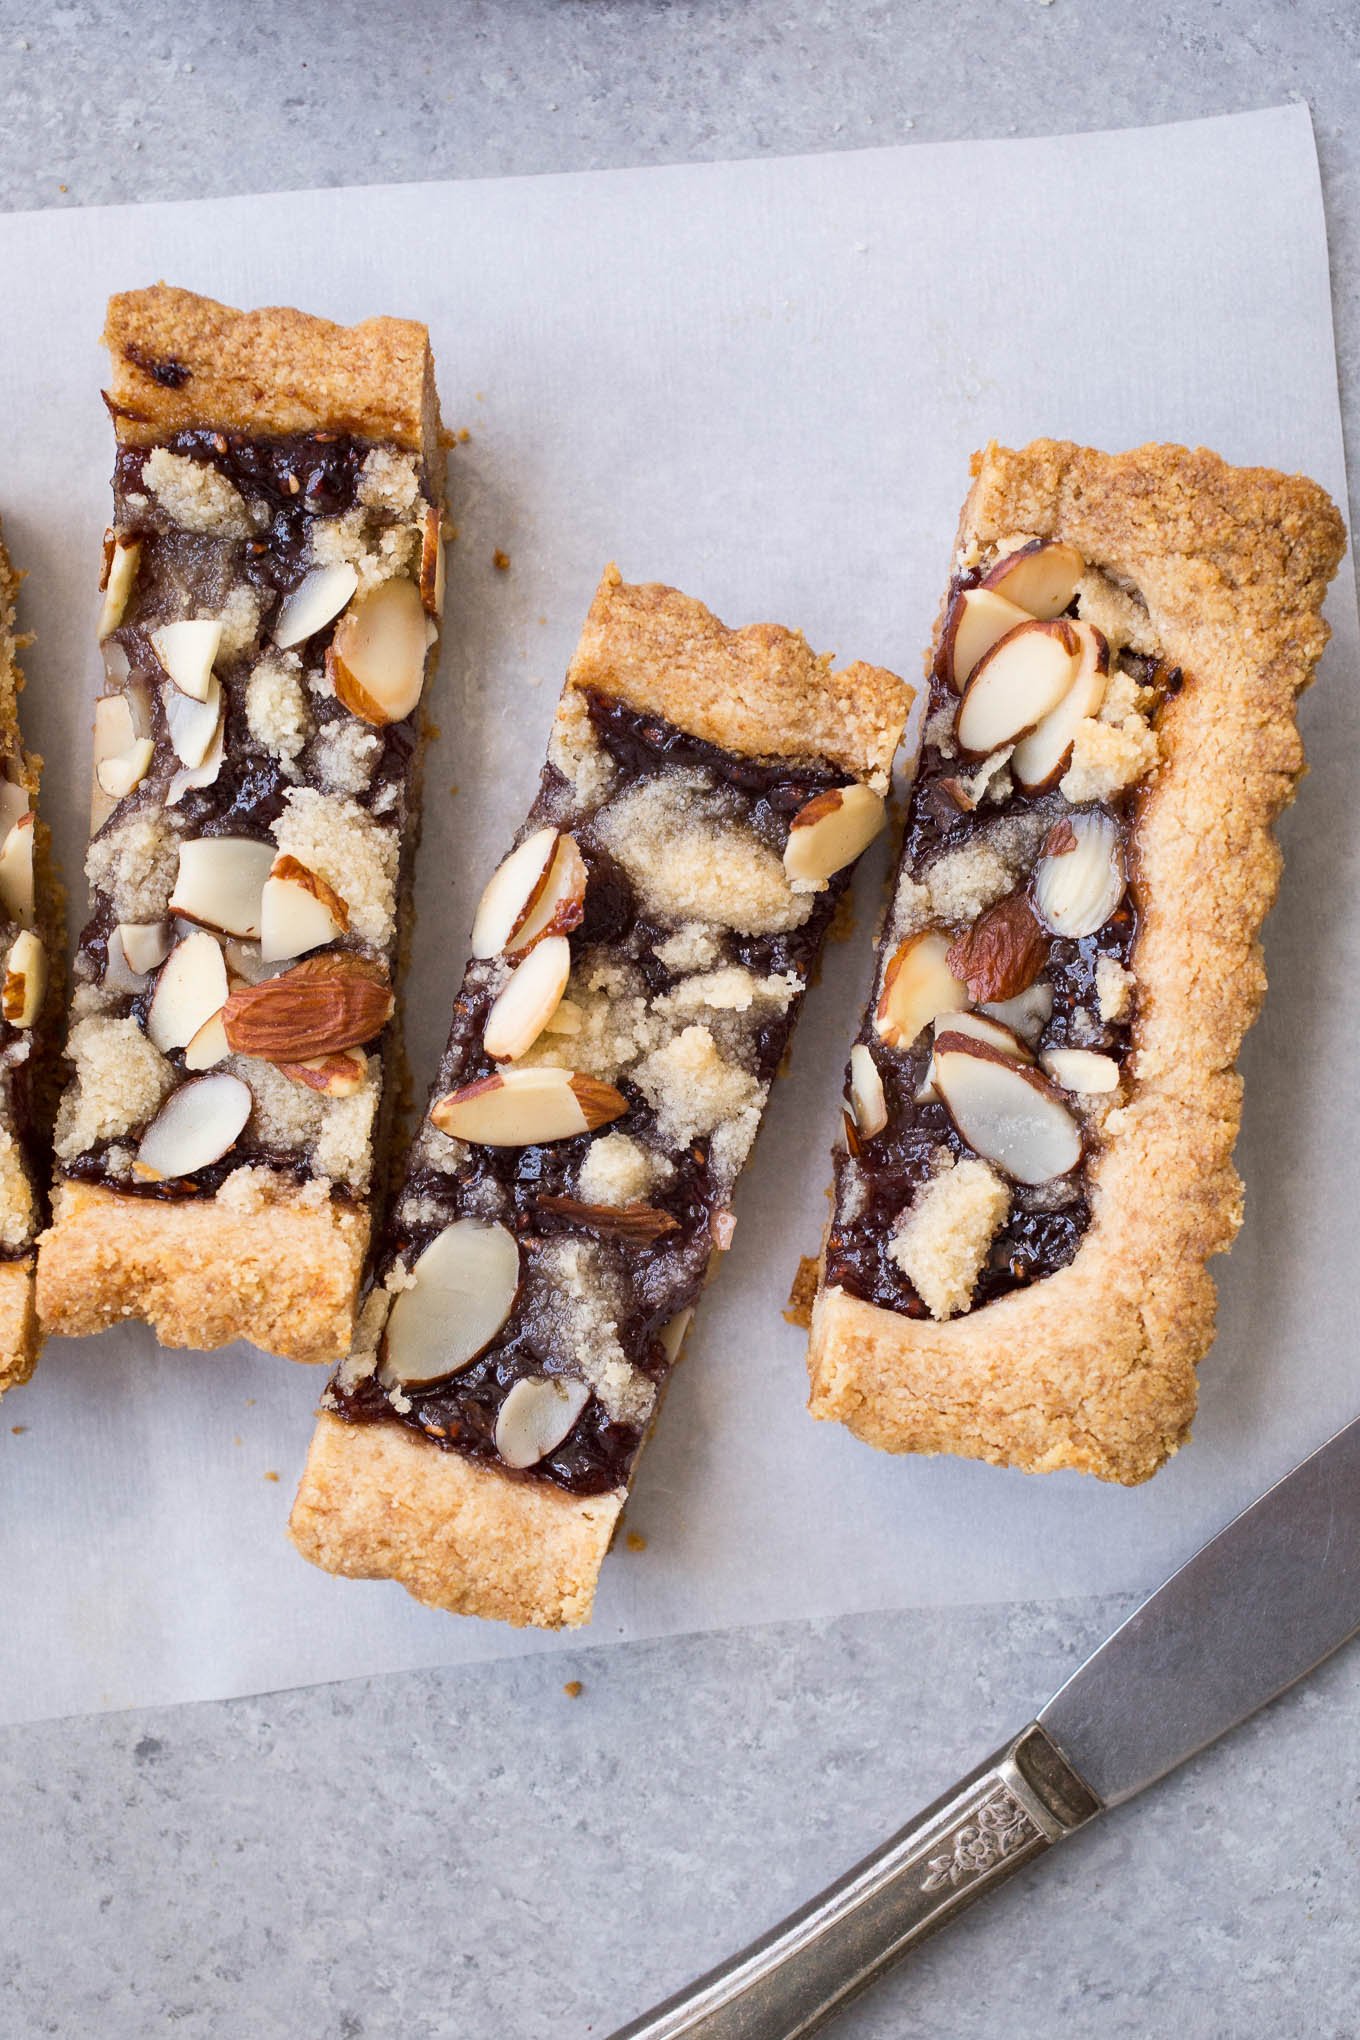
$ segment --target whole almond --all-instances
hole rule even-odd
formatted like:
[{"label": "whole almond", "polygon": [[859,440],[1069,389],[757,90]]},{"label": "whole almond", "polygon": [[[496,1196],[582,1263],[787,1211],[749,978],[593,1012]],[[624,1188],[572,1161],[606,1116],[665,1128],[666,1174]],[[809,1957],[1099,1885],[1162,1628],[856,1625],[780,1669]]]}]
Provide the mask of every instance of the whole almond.
[{"label": "whole almond", "polygon": [[946,960],[951,973],[967,985],[971,1002],[976,1005],[1008,999],[1027,989],[1041,973],[1047,960],[1048,938],[1025,894],[1017,892],[1009,895],[984,912],[972,926],[952,944]]},{"label": "whole almond", "polygon": [[394,1000],[387,973],[380,964],[344,951],[307,958],[279,976],[233,990],[223,1009],[224,1027],[231,1050],[277,1063],[293,1064],[331,1055],[372,1041],[393,1014]]}]

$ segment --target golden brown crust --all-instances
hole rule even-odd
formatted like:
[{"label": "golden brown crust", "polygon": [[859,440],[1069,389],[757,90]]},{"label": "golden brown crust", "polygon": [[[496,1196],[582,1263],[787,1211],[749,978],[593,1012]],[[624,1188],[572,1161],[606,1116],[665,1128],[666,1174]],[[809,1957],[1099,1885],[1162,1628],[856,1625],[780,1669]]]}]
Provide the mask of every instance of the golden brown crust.
[{"label": "golden brown crust", "polygon": [[160,284],[110,298],[103,338],[112,359],[109,401],[120,441],[149,445],[183,429],[206,426],[261,435],[325,430],[351,433],[423,453],[432,474],[437,473],[437,410],[427,329],[417,322],[378,317],[348,328],[285,307],[242,312],[191,292]]},{"label": "golden brown crust", "polygon": [[41,1334],[35,1306],[34,1255],[0,1263],[0,1394],[28,1380],[34,1370],[41,1345]]},{"label": "golden brown crust", "polygon": [[302,1555],[321,1568],[354,1578],[394,1578],[417,1600],[444,1610],[546,1628],[574,1627],[589,1621],[598,1572],[623,1503],[621,1493],[576,1498],[544,1482],[516,1481],[455,1453],[443,1452],[397,1424],[355,1425],[321,1413],[290,1522],[290,1536]]},{"label": "golden brown crust", "polygon": [[333,1203],[314,1206],[292,1187],[279,1181],[250,1209],[235,1208],[218,1198],[176,1202],[130,1197],[100,1186],[65,1181],[54,1192],[54,1224],[39,1240],[38,1305],[45,1330],[80,1337],[133,1317],[146,1320],[164,1345],[209,1350],[242,1337],[284,1358],[317,1363],[333,1361],[347,1352],[369,1229],[368,1212]]},{"label": "golden brown crust", "polygon": [[662,584],[626,584],[612,563],[602,577],[567,677],[568,686],[619,697],[711,743],[741,755],[823,759],[885,787],[913,692],[891,672],[859,662],[833,674],[830,657],[815,655],[802,634],[771,623],[730,630],[700,602]]},{"label": "golden brown crust", "polygon": [[891,1451],[953,1452],[1040,1472],[1067,1466],[1129,1484],[1148,1478],[1188,1435],[1195,1404],[1195,1369],[1213,1338],[1216,1295],[1205,1261],[1231,1244],[1241,1219],[1241,1185],[1232,1163],[1242,1095],[1235,1059],[1266,988],[1258,930],[1276,892],[1281,858],[1270,831],[1304,768],[1294,711],[1329,634],[1319,612],[1346,542],[1339,514],[1315,483],[1265,470],[1233,469],[1208,451],[1152,445],[1118,456],[1047,440],[1016,451],[992,447],[978,459],[959,537],[984,543],[1016,532],[1067,539],[1093,564],[1138,588],[1165,656],[1188,676],[1161,722],[1163,763],[1138,812],[1136,844],[1141,920],[1133,967],[1140,987],[1134,1088],[1092,1170],[1093,1221],[1072,1264],[1042,1282],[947,1323],[916,1322],[831,1289],[817,1300],[809,1355],[812,1411]]}]

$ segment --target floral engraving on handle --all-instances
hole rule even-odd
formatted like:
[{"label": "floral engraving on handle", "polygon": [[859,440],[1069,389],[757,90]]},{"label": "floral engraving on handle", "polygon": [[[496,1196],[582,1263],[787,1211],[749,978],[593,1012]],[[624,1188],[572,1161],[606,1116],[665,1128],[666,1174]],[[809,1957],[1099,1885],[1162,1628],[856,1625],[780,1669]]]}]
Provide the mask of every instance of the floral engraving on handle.
[{"label": "floral engraving on handle", "polygon": [[1019,1802],[1002,1787],[981,1806],[976,1817],[956,1832],[950,1852],[929,1858],[921,1889],[931,1894],[946,1887],[958,1887],[987,1873],[1041,1833]]}]

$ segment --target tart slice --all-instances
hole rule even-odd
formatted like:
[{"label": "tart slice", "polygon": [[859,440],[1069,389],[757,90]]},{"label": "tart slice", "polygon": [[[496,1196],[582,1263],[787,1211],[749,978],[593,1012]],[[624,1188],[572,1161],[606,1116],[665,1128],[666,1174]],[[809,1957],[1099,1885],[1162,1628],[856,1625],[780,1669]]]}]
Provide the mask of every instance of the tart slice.
[{"label": "tart slice", "polygon": [[61,1007],[60,957],[62,928],[58,890],[51,868],[48,832],[34,812],[42,760],[22,747],[17,701],[24,682],[17,659],[16,609],[19,581],[0,536],[0,1023],[0,1394],[30,1377],[41,1341],[34,1303],[36,1240],[42,1217],[41,1189],[48,1172],[54,1092],[55,1038]]},{"label": "tart slice", "polygon": [[978,460],[932,657],[929,717],[874,994],[850,1060],[848,1122],[810,1336],[811,1408],[888,1451],[951,1452],[1040,1472],[1066,1466],[1130,1485],[1148,1478],[1189,1434],[1197,1364],[1212,1339],[1216,1294],[1205,1261],[1230,1245],[1241,1219],[1241,1186],[1232,1164],[1242,1089],[1233,1065],[1265,989],[1258,930],[1275,894],[1280,860],[1270,830],[1303,771],[1294,710],[1328,637],[1320,606],[1345,545],[1341,519],[1319,487],[1299,477],[1229,467],[1211,453],[1155,444],[1118,457],[1041,441],[1015,452],[993,446]]},{"label": "tart slice", "polygon": [[303,1555],[332,1572],[398,1579],[417,1599],[451,1610],[553,1628],[587,1621],[600,1564],[712,1256],[732,1242],[732,1195],[827,930],[856,858],[882,825],[890,769],[912,696],[892,674],[860,664],[834,674],[799,635],[770,625],[729,631],[698,603],[665,586],[626,586],[608,569],[568,673],[538,794],[518,838],[482,894],[447,1049],[382,1246],[358,1341],[327,1395],[291,1523]]},{"label": "tart slice", "polygon": [[95,711],[88,923],[79,941],[67,1052],[72,1072],[57,1121],[54,1221],[40,1248],[39,1305],[50,1330],[83,1335],[131,1316],[147,1319],[165,1344],[209,1348],[241,1336],[294,1360],[330,1360],[347,1351],[368,1235],[400,931],[415,833],[421,701],[434,656],[441,597],[442,460],[427,332],[415,323],[379,318],[348,330],[285,308],[243,313],[160,286],[113,298],[106,325],[118,446],[99,632],[108,679]]}]

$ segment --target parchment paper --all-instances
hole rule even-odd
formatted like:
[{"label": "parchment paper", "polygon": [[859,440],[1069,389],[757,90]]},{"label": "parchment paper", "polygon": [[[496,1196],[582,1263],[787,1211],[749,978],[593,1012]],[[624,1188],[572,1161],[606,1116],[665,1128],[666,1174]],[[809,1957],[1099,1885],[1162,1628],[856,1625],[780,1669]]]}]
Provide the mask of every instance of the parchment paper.
[{"label": "parchment paper", "polygon": [[[15,560],[28,569],[28,733],[50,759],[43,800],[80,907],[97,562],[112,457],[97,339],[107,292],[163,277],[239,304],[292,303],[347,321],[383,310],[426,318],[434,334],[446,419],[471,430],[450,468],[457,523],[419,881],[409,1040],[422,1085],[435,1065],[476,894],[531,796],[559,679],[602,564],[680,584],[734,623],[767,617],[802,625],[816,644],[917,675],[974,446],[1048,433],[1117,448],[1151,438],[1208,442],[1230,458],[1308,470],[1345,503],[1324,225],[1309,117],[1299,107],[1154,130],[720,165],[36,214],[0,219],[7,316],[0,330],[0,503]],[[1195,1443],[1141,1491],[878,1454],[805,1415],[804,1339],[780,1318],[796,1258],[819,1238],[844,1055],[867,984],[881,865],[860,873],[858,935],[832,951],[739,1198],[736,1244],[706,1300],[625,1520],[647,1543],[607,1561],[592,1637],[603,1640],[872,1607],[1072,1595],[1148,1585],[1360,1404],[1355,1331],[1360,1292],[1350,1234],[1359,1128],[1352,1068],[1360,919],[1353,806],[1357,619],[1349,566],[1330,610],[1337,637],[1305,716],[1313,773],[1284,832],[1289,864],[1267,945],[1274,993],[1246,1052],[1248,1224],[1229,1264]],[[208,1357],[161,1352],[143,1328],[49,1346],[35,1380],[0,1410],[0,1720],[207,1697],[557,1645],[416,1608],[395,1585],[336,1582],[303,1564],[283,1534],[322,1376],[240,1347]]]}]

